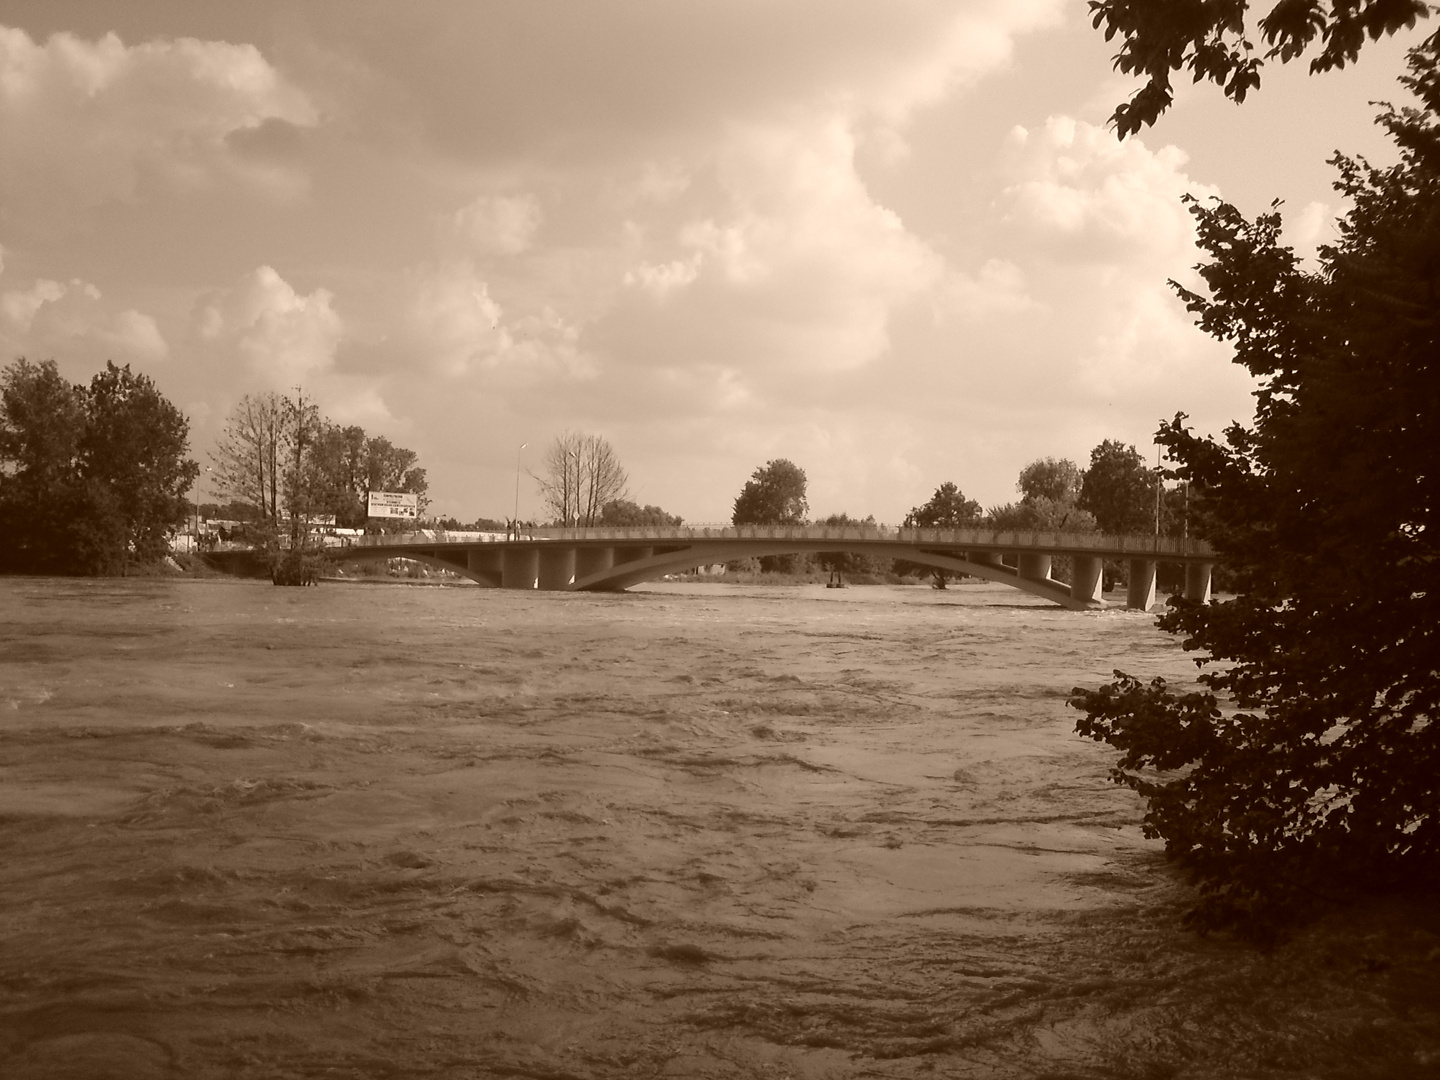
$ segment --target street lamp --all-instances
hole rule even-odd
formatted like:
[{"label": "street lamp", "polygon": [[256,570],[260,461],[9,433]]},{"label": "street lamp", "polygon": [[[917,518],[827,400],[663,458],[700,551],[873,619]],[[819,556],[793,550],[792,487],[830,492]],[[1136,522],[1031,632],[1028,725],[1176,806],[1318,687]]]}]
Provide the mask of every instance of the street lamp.
[{"label": "street lamp", "polygon": [[575,502],[575,512],[573,518],[573,527],[578,528],[578,520],[580,515],[581,457],[579,450],[567,450],[565,454],[566,462],[566,520],[565,524],[570,525],[572,520],[569,515],[568,497],[569,491],[568,468],[569,461],[573,459],[576,466],[575,488],[574,492]]},{"label": "street lamp", "polygon": [[213,473],[212,467],[206,465],[202,473],[197,473],[196,480],[193,486],[194,524],[191,549],[192,553],[198,552],[200,544],[199,513],[199,498],[200,494],[199,483],[204,474]]},{"label": "street lamp", "polygon": [[513,522],[514,532],[514,539],[519,539],[518,504],[521,463],[521,453],[529,444],[522,441],[517,450],[516,478],[515,487],[515,501]]}]

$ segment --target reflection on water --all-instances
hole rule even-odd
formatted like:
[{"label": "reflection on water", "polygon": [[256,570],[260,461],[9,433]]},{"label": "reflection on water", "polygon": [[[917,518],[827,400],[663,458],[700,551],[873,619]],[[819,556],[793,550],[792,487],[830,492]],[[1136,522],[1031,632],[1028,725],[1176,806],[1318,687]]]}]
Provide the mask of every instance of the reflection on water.
[{"label": "reflection on water", "polygon": [[0,1073],[6,1076],[1014,1076],[1419,1075],[1436,1065],[1440,926],[1381,922],[1365,943],[1336,925],[1269,957],[1177,930],[1186,894],[1140,831],[1135,797],[1105,782],[1113,753],[1074,736],[1068,688],[1103,681],[1114,667],[1185,682],[1194,666],[1143,614],[1063,612],[999,586],[846,589],[658,585],[610,597],[368,584],[291,591],[251,582],[0,580]]}]

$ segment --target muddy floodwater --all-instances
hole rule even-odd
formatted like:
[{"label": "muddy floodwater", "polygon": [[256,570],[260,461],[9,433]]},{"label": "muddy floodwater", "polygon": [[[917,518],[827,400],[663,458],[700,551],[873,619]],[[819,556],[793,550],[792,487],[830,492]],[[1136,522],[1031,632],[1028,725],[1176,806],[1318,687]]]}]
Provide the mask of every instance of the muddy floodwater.
[{"label": "muddy floodwater", "polygon": [[1102,682],[1114,668],[1190,681],[1194,665],[1144,614],[1064,612],[999,586],[822,588],[657,584],[624,595],[529,594],[472,588],[342,584],[295,590],[239,581],[0,579],[0,1077],[133,1078],[914,1078],[1424,1077],[1440,1075],[1440,913],[1398,904],[1335,913],[1272,953],[1179,929],[1187,891],[1139,829],[1140,803],[1105,779],[1115,752],[1074,736],[1068,689]]}]

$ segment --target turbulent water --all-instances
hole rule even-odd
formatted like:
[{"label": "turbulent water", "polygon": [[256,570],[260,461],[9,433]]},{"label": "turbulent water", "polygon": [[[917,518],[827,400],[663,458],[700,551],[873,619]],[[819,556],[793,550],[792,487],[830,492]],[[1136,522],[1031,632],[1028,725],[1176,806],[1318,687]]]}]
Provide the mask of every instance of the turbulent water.
[{"label": "turbulent water", "polygon": [[659,585],[618,596],[382,585],[284,589],[241,581],[0,581],[0,1076],[19,1077],[1006,1077],[1423,1076],[1440,1074],[1440,916],[1396,907],[1336,915],[1272,954],[1180,930],[1187,892],[1140,830],[1137,798],[1106,781],[1114,751],[1074,736],[1068,689],[1102,682],[1113,669],[1193,680],[1190,660],[1142,614],[1062,612],[1001,587],[847,589]]}]

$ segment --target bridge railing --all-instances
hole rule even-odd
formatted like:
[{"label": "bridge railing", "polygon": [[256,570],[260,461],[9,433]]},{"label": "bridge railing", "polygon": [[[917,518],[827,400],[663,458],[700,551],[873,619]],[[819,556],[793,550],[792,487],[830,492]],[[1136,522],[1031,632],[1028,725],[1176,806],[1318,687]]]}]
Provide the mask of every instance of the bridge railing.
[{"label": "bridge railing", "polygon": [[[613,527],[541,527],[523,530],[518,540],[639,543],[648,546],[668,541],[741,540],[801,541],[808,545],[826,541],[882,543],[998,552],[1026,550],[1076,554],[1093,554],[1107,557],[1213,559],[1213,548],[1204,541],[1188,538],[1046,531],[922,528],[865,523],[837,525],[720,525]],[[433,529],[395,534],[356,537],[357,546],[405,546],[460,543],[504,543],[513,539],[509,534],[466,532]]]}]

